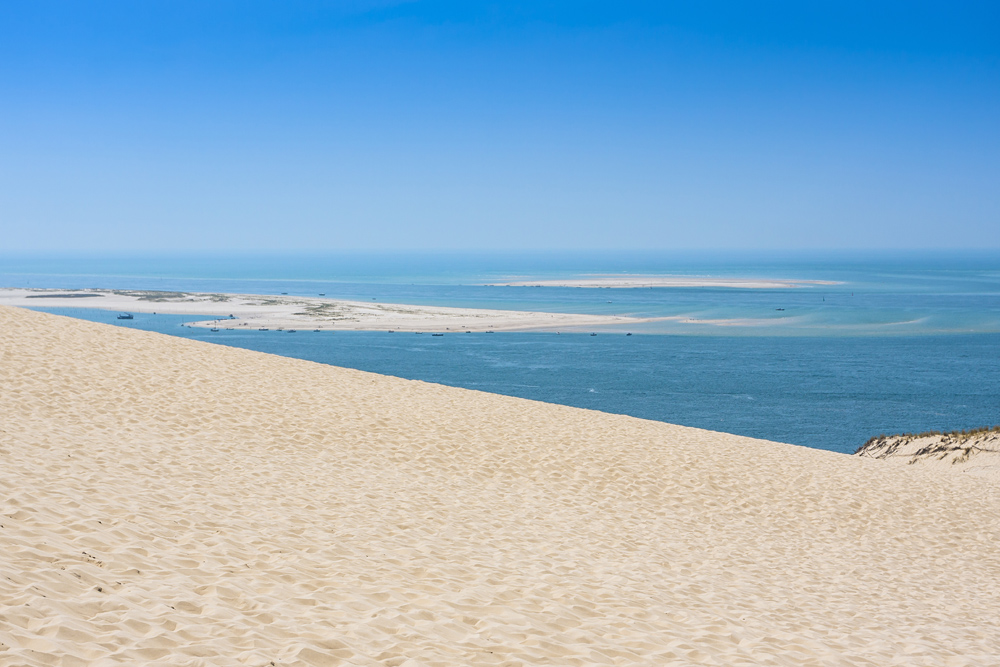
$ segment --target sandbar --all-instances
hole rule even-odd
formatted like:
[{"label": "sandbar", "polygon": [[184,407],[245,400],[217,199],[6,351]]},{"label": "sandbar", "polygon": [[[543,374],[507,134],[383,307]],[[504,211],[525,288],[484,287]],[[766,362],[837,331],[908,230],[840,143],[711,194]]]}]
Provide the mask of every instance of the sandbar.
[{"label": "sandbar", "polygon": [[705,276],[649,276],[617,274],[613,275],[597,275],[574,279],[537,280],[523,279],[493,283],[492,286],[547,287],[602,288],[676,288],[705,287],[751,289],[783,289],[801,287],[812,285],[834,285],[842,283],[834,281],[754,278],[725,278]]},{"label": "sandbar", "polygon": [[23,307],[81,307],[135,313],[181,314],[212,318],[189,323],[195,327],[220,327],[250,329],[388,330],[418,332],[551,331],[612,327],[656,321],[662,318],[640,318],[627,316],[540,312],[411,305],[300,296],[95,289],[71,290],[2,288],[0,292],[0,305]]}]

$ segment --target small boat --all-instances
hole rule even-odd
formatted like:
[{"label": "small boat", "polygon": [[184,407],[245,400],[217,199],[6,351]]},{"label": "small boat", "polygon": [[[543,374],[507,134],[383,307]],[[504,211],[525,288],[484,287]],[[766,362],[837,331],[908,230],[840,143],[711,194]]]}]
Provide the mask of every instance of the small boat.
[{"label": "small boat", "polygon": [[324,296],[327,294],[323,293],[319,293],[319,296]]},{"label": "small boat", "polygon": [[388,333],[395,333],[395,331],[393,330],[388,330]]},{"label": "small boat", "polygon": [[468,330],[464,333],[472,333],[470,332],[472,331]]},{"label": "small boat", "polygon": [[320,329],[314,329],[313,332],[320,332]]},{"label": "small boat", "polygon": [[628,332],[630,333],[626,333],[626,336],[632,336],[632,333]]},{"label": "small boat", "polygon": [[443,333],[433,333],[432,336],[436,337],[440,337],[444,335]]},{"label": "small boat", "polygon": [[268,331],[269,329],[265,327],[261,327],[260,329],[259,327],[259,331]]},{"label": "small boat", "polygon": [[489,330],[487,331],[485,332],[491,334],[496,333],[493,330]]},{"label": "small boat", "polygon": [[117,319],[122,320],[130,320],[134,319],[132,314],[128,313],[118,314]]},{"label": "small boat", "polygon": [[219,330],[218,328],[214,327],[209,330],[212,332],[218,332]]},{"label": "small boat", "polygon": [[598,335],[596,333],[592,333],[589,335],[593,337],[596,336]]},{"label": "small boat", "polygon": [[782,308],[777,308],[774,310],[779,311],[783,311],[786,309]]},{"label": "small boat", "polygon": [[290,330],[286,330],[290,333],[293,333],[297,331],[293,329],[288,329]]}]

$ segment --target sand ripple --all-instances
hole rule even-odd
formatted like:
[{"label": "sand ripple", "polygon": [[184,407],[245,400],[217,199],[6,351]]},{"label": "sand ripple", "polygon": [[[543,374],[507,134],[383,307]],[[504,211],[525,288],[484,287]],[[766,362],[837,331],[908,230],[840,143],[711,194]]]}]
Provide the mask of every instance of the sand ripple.
[{"label": "sand ripple", "polygon": [[718,433],[387,377],[0,306],[0,665],[739,665],[1000,665],[1000,501],[997,486],[986,481]]}]

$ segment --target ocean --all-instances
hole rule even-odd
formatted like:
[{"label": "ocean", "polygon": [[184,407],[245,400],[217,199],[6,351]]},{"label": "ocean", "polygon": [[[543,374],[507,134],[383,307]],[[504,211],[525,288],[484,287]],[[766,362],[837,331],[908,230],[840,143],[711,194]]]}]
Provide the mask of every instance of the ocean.
[{"label": "ocean", "polygon": [[[381,373],[850,453],[871,436],[886,433],[969,428],[1000,423],[1000,253],[869,253],[808,254],[688,253],[409,255],[74,257],[0,256],[0,287],[105,288],[304,295],[398,303],[673,318],[623,329],[609,328],[587,332],[420,335],[411,333],[210,331],[182,326],[196,317],[136,314],[132,321],[115,320],[116,313],[83,308],[40,310]],[[776,290],[713,287],[606,289],[486,286],[515,280],[552,280],[628,274],[801,280],[830,282]]]}]

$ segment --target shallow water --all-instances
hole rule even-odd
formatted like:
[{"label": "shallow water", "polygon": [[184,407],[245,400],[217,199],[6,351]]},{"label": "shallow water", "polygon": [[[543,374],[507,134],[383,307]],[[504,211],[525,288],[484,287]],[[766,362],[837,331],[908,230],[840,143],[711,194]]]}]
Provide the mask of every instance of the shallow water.
[{"label": "shallow water", "polygon": [[[0,286],[71,288],[89,287],[302,295],[415,304],[626,315],[672,319],[629,327],[635,331],[692,335],[753,336],[865,336],[1000,333],[1000,253],[894,255],[886,253],[767,256],[710,254],[634,254],[626,255],[351,255],[315,257],[239,257],[57,258],[0,257]],[[547,287],[489,287],[485,284],[526,278],[565,279],[591,275],[673,275],[833,281],[837,284],[778,289],[691,288],[599,289]]]}]

